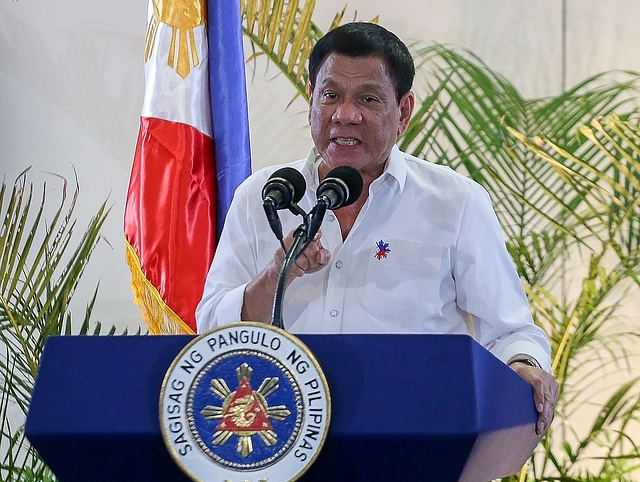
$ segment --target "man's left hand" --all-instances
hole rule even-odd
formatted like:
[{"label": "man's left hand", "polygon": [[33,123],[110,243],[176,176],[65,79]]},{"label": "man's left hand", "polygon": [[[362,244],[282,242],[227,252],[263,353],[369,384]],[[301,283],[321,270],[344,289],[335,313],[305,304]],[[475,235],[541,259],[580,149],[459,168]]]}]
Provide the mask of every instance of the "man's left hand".
[{"label": "man's left hand", "polygon": [[522,362],[513,362],[509,366],[533,387],[535,408],[538,414],[536,429],[536,434],[541,437],[546,433],[553,419],[555,407],[558,395],[558,384],[551,374],[541,369]]}]

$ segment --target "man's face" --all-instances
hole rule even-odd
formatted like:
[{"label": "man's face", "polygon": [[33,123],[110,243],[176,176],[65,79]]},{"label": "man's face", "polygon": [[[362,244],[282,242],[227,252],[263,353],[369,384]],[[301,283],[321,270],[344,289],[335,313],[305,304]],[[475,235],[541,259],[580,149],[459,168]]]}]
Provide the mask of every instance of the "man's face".
[{"label": "man's face", "polygon": [[359,170],[363,176],[374,178],[380,175],[398,136],[405,133],[415,101],[411,92],[405,94],[398,105],[394,85],[385,62],[378,56],[354,57],[332,54],[322,63],[318,72],[315,85],[310,94],[309,120],[314,143],[329,169],[343,165],[349,165]]}]

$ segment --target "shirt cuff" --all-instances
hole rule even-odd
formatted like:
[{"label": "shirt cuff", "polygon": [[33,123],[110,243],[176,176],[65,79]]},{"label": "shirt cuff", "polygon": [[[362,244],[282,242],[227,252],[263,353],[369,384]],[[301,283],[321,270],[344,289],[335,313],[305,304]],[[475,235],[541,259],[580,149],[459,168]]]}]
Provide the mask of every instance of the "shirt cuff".
[{"label": "shirt cuff", "polygon": [[550,357],[548,353],[538,345],[534,343],[522,340],[519,340],[504,348],[499,357],[505,364],[516,355],[521,354],[526,354],[536,359],[544,370],[550,372],[551,367],[550,364]]},{"label": "shirt cuff", "polygon": [[201,307],[202,312],[196,314],[198,329],[198,334],[209,331],[219,326],[241,321],[241,313],[244,300],[244,295],[246,284],[245,284],[227,291],[219,302],[215,304],[213,309],[205,306]]}]

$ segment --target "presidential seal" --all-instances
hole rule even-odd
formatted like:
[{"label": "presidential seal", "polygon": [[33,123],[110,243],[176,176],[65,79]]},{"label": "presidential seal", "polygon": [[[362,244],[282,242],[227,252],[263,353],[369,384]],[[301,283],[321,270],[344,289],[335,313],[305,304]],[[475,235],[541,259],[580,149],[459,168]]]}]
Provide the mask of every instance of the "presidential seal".
[{"label": "presidential seal", "polygon": [[194,481],[239,482],[276,482],[294,480],[300,477],[315,460],[326,438],[331,415],[328,385],[319,365],[307,347],[295,337],[277,328],[260,323],[240,322],[218,328],[194,338],[176,357],[165,376],[161,391],[159,408],[161,431],[169,452],[180,468]]}]

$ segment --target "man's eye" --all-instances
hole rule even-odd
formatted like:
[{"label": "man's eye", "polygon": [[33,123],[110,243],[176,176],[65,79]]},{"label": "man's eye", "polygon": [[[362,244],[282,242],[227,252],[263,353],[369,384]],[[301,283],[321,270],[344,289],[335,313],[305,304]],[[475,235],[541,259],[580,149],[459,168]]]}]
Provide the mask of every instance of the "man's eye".
[{"label": "man's eye", "polygon": [[373,96],[365,96],[363,99],[365,103],[373,103],[378,101],[378,98]]},{"label": "man's eye", "polygon": [[324,95],[325,98],[328,99],[333,99],[337,98],[337,94],[333,92],[325,92]]}]

